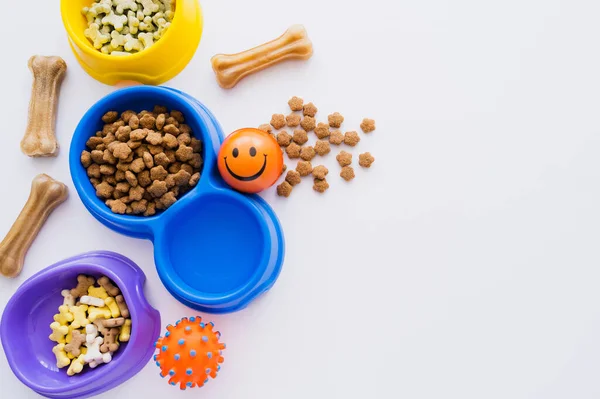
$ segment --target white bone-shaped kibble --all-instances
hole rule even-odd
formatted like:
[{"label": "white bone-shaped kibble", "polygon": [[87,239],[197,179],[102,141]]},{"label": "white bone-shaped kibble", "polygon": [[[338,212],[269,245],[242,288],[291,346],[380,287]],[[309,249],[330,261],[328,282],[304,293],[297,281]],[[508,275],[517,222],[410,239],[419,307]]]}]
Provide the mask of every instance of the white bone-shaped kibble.
[{"label": "white bone-shaped kibble", "polygon": [[154,44],[153,39],[153,34],[151,33],[139,33],[138,38],[144,47],[144,49],[146,49],[150,47]]},{"label": "white bone-shaped kibble", "polygon": [[92,23],[84,32],[84,36],[91,40],[93,42],[93,46],[97,49],[102,48],[102,45],[109,42],[112,37],[108,34],[103,33],[100,29],[100,26],[96,23]]},{"label": "white bone-shaped kibble", "polygon": [[93,344],[95,340],[98,335],[98,327],[94,324],[89,324],[87,325],[86,326],[86,344],[91,345]]},{"label": "white bone-shaped kibble", "polygon": [[151,15],[151,14],[159,11],[159,6],[156,4],[151,0],[137,0],[138,3],[142,5],[144,15]]},{"label": "white bone-shaped kibble", "polygon": [[135,0],[112,0],[112,4],[116,7],[116,10],[118,14],[122,14],[127,10],[137,11],[138,10],[138,6]]},{"label": "white bone-shaped kibble", "polygon": [[115,28],[114,29],[120,32],[123,28],[125,23],[127,23],[127,17],[128,16],[115,14],[116,13],[112,12],[109,15],[105,16],[102,20],[102,24],[107,25],[111,25]]},{"label": "white bone-shaped kibble", "polygon": [[105,303],[104,299],[99,298],[91,296],[86,295],[81,297],[80,302],[87,305],[92,306],[98,307],[102,307],[106,304]]},{"label": "white bone-shaped kibble", "polygon": [[84,360],[86,363],[90,363],[94,361],[98,362],[102,360],[103,355],[100,351],[100,347],[103,342],[103,338],[97,336],[91,344],[86,342],[87,352],[85,355]]},{"label": "white bone-shaped kibble", "polygon": [[89,365],[92,369],[97,367],[99,365],[109,363],[112,361],[112,354],[109,352],[102,354],[102,356],[99,360],[95,360],[89,363]]}]

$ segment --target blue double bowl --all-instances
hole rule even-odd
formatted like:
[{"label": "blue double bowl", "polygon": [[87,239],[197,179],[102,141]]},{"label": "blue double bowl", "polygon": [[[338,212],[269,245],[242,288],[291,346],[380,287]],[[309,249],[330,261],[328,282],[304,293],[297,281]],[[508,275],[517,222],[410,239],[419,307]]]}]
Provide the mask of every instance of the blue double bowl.
[{"label": "blue double bowl", "polygon": [[[167,87],[137,86],[115,91],[99,101],[85,114],[75,131],[70,148],[70,169],[74,185],[84,205],[93,216],[110,229],[128,236],[151,240],[154,245],[154,258],[159,277],[167,289],[174,297],[187,306],[208,313],[226,313],[241,309],[270,288],[279,276],[284,256],[284,237],[279,221],[270,206],[257,195],[246,195],[232,190],[220,177],[217,167],[218,152],[224,137],[220,124],[206,107],[188,94]],[[114,214],[97,195],[79,158],[88,139],[103,127],[102,116],[111,109],[120,112],[127,110],[139,111],[152,109],[156,104],[182,112],[195,137],[202,141],[204,163],[199,183],[168,209],[151,217]]]}]

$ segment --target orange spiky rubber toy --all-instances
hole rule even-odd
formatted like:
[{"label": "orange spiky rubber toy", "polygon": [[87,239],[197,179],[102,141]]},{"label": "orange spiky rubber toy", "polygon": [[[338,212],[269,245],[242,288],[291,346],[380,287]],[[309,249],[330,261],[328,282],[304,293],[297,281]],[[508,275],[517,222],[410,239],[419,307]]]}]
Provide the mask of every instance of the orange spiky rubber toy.
[{"label": "orange spiky rubber toy", "polygon": [[185,317],[176,322],[175,326],[168,324],[165,336],[157,339],[156,348],[160,351],[154,356],[157,366],[161,368],[160,377],[170,376],[169,383],[174,386],[178,384],[182,390],[195,387],[201,387],[208,381],[208,377],[216,378],[220,365],[224,360],[222,353],[226,344],[218,342],[221,335],[219,331],[213,331],[214,325],[211,321],[206,324],[202,321],[202,317],[189,317]]}]

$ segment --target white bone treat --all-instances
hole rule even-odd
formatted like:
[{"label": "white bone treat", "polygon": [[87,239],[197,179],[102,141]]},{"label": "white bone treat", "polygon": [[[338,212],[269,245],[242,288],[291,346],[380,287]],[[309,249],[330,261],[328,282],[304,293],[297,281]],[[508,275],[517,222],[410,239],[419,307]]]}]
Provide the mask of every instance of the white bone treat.
[{"label": "white bone treat", "polygon": [[100,359],[96,360],[90,362],[89,365],[92,369],[102,364],[110,363],[112,360],[112,353],[108,352],[101,355],[103,356]]},{"label": "white bone treat", "polygon": [[103,337],[96,337],[92,343],[87,343],[86,341],[87,352],[85,355],[84,360],[86,363],[97,362],[101,362],[103,358],[103,354],[100,351],[100,347],[103,342]]},{"label": "white bone treat", "polygon": [[70,307],[71,306],[75,306],[75,299],[73,295],[71,294],[70,290],[66,289],[61,291],[61,295],[64,297],[63,304]]},{"label": "white bone treat", "polygon": [[58,155],[59,145],[55,133],[55,122],[61,85],[67,70],[67,65],[62,58],[55,56],[45,56],[35,55],[29,59],[28,66],[33,75],[33,82],[29,106],[27,127],[20,145],[22,153],[31,157],[46,157]]},{"label": "white bone treat", "polygon": [[242,79],[247,76],[289,59],[296,59],[305,60],[310,58],[313,53],[313,47],[305,29],[302,25],[293,25],[281,36],[271,41],[245,51],[235,54],[217,54],[211,58],[211,62],[218,84],[223,88],[232,88]]},{"label": "white bone treat", "polygon": [[98,307],[102,307],[106,304],[105,303],[104,299],[86,295],[81,297],[80,302],[87,305],[92,306]]},{"label": "white bone treat", "polygon": [[33,179],[31,186],[31,191],[28,199],[21,212],[2,242],[0,244],[0,274],[9,277],[17,277],[21,272],[23,267],[25,255],[48,217],[56,207],[66,200],[68,196],[67,186],[45,174],[40,174]]},{"label": "white bone treat", "polygon": [[90,344],[89,345],[93,344],[95,340],[98,335],[98,327],[94,324],[89,324],[85,326],[86,332],[86,344]]}]

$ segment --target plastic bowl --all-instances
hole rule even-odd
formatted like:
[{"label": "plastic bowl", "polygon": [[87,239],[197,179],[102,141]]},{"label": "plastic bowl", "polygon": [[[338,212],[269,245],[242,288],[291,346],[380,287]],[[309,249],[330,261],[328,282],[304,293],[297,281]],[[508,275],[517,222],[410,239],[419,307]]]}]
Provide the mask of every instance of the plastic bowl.
[{"label": "plastic bowl", "polygon": [[99,81],[112,86],[124,81],[131,81],[146,84],[158,85],[171,79],[181,72],[192,58],[199,44],[203,27],[203,19],[200,5],[197,0],[175,0],[175,14],[171,25],[163,37],[148,49],[128,56],[113,56],[105,54],[94,48],[91,42],[84,36],[84,32],[87,27],[87,19],[81,14],[81,9],[92,4],[93,0],[61,0],[61,12],[63,24],[67,33],[71,47],[76,58],[86,72]]},{"label": "plastic bowl", "polygon": [[[101,251],[83,254],[59,262],[41,271],[25,281],[9,301],[3,313],[0,329],[2,344],[10,367],[19,380],[40,395],[52,398],[81,398],[96,395],[108,390],[124,382],[139,372],[149,361],[154,351],[154,344],[160,333],[160,314],[149,305],[143,293],[145,276],[140,268],[130,260],[116,253]],[[48,337],[51,332],[49,326],[63,301],[61,290],[76,286],[78,274],[87,274],[97,278],[103,275],[109,277],[121,290],[130,311],[132,322],[132,329],[130,341],[122,344],[110,363],[99,366],[95,369],[85,368],[83,372],[71,377],[67,376],[66,369],[58,369],[52,349],[55,344]]]},{"label": "plastic bowl", "polygon": [[[108,227],[124,235],[153,240],[155,263],[161,280],[170,293],[181,302],[192,308],[209,313],[224,313],[241,309],[274,284],[280,272],[284,254],[284,240],[280,223],[271,208],[259,196],[239,194],[224,183],[217,169],[216,157],[223,139],[222,129],[212,114],[198,101],[186,94],[166,87],[136,86],[115,91],[99,101],[85,114],[75,131],[70,150],[70,169],[75,188],[84,204],[94,217]],[[109,110],[121,111],[151,109],[158,104],[182,112],[194,135],[202,141],[204,165],[199,183],[167,210],[152,217],[114,214],[98,197],[80,161],[80,156],[89,137],[102,128],[101,116]]]}]

